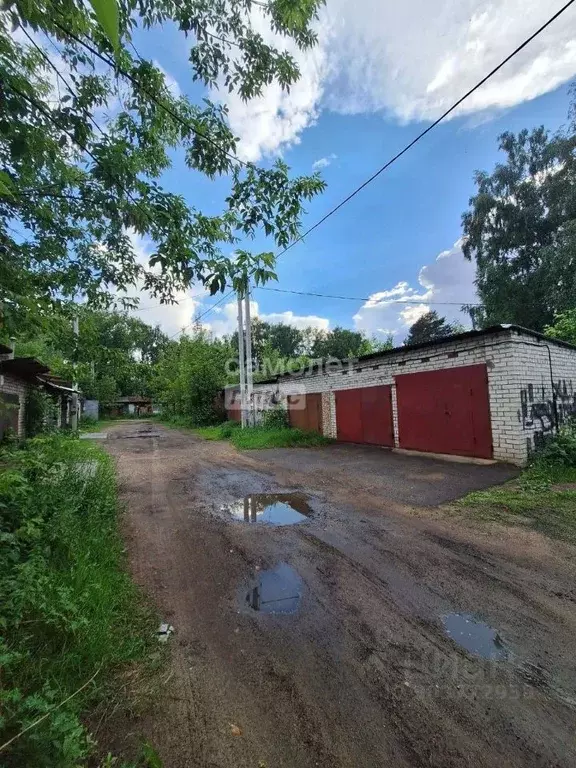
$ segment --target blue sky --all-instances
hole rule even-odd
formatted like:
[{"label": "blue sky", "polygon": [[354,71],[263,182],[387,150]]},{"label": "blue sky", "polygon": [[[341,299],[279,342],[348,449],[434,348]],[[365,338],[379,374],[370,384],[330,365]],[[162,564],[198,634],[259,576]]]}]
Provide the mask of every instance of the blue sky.
[{"label": "blue sky", "polygon": [[[473,173],[477,169],[490,170],[498,160],[497,137],[503,130],[516,131],[542,124],[554,130],[567,121],[569,83],[576,72],[576,9],[571,9],[467,103],[461,114],[441,125],[306,240],[290,250],[278,263],[279,288],[373,298],[368,304],[255,291],[255,309],[263,318],[327,328],[342,325],[380,336],[391,331],[400,342],[411,323],[430,306],[452,319],[466,320],[456,307],[433,306],[436,301],[474,301],[473,266],[463,260],[457,241],[461,235],[460,217],[474,191]],[[318,162],[328,186],[324,194],[309,204],[304,229],[318,219],[392,156],[562,5],[556,0],[501,0],[497,3],[464,0],[456,6],[449,0],[405,0],[401,8],[381,8],[377,0],[359,0],[351,6],[343,0],[328,0],[317,26],[320,42],[316,50],[299,58],[303,78],[289,96],[272,87],[255,103],[245,105],[233,96],[211,94],[228,104],[232,128],[240,137],[240,156],[266,165],[281,155],[296,174],[309,174]],[[187,62],[190,42],[170,27],[161,32],[141,33],[134,38],[140,53],[162,65],[174,88],[196,100],[205,94],[201,85],[193,84]],[[212,182],[188,170],[176,156],[174,168],[162,179],[168,189],[184,194],[190,203],[216,214],[227,189],[226,178]],[[139,314],[145,320],[159,323],[171,334],[215,301],[209,298]],[[231,332],[236,308],[231,301],[204,318],[215,333]],[[272,41],[264,18],[256,16],[253,25]],[[390,304],[392,300],[410,299],[410,305]],[[142,307],[157,302],[142,296]],[[144,254],[150,244],[138,243]]]}]

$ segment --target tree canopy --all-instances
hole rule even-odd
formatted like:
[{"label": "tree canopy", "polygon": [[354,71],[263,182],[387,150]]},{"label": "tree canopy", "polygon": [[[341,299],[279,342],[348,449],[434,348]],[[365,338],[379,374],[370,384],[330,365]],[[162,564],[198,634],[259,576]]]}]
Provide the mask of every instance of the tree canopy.
[{"label": "tree canopy", "polygon": [[440,317],[436,311],[429,311],[423,315],[411,326],[408,334],[404,342],[405,345],[424,343],[448,336],[458,332],[463,328],[458,324],[452,324],[448,323],[445,317]]},{"label": "tree canopy", "polygon": [[484,326],[504,322],[517,324],[540,331],[553,322],[555,313],[574,307],[576,292],[576,128],[573,116],[567,129],[554,135],[540,127],[530,131],[524,130],[517,134],[505,133],[499,137],[499,148],[505,155],[505,161],[497,165],[492,173],[476,172],[477,193],[470,199],[470,209],[463,214],[464,255],[476,263],[476,282],[483,307],[471,309],[471,314],[476,323]]},{"label": "tree canopy", "polygon": [[[136,283],[164,302],[197,281],[215,292],[239,284],[247,274],[258,283],[274,277],[273,247],[285,247],[298,233],[304,203],[325,187],[319,175],[292,178],[281,159],[265,169],[237,158],[237,141],[228,126],[226,108],[205,97],[198,104],[171,92],[162,69],[136,52],[131,39],[137,29],[150,30],[171,22],[190,42],[191,77],[208,87],[236,91],[244,100],[260,95],[264,86],[274,81],[287,90],[300,75],[292,55],[267,44],[251,25],[251,14],[262,14],[273,30],[305,49],[316,42],[310,27],[320,0],[300,0],[263,4],[245,0],[210,0],[200,3],[165,0],[119,0],[119,40],[112,43],[90,5],[71,0],[13,0],[0,17],[0,284],[4,329],[8,334],[28,319],[64,302],[86,300],[94,307],[106,307],[117,301],[128,303]],[[229,192],[220,215],[207,215],[162,186],[162,176],[176,157],[191,170],[213,178],[220,175],[229,181]],[[133,234],[148,238],[154,245],[152,257],[142,263],[134,249]],[[242,245],[262,232],[270,239],[271,250],[251,252]]]}]

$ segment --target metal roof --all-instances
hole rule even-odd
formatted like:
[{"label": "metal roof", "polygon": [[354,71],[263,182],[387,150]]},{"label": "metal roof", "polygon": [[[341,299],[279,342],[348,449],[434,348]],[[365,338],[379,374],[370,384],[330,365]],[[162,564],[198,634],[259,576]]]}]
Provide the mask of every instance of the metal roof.
[{"label": "metal roof", "polygon": [[[433,349],[450,343],[468,340],[480,339],[487,336],[492,336],[511,331],[536,338],[547,343],[568,348],[576,351],[576,346],[567,342],[549,337],[539,332],[528,329],[521,326],[510,324],[499,324],[480,330],[473,330],[455,334],[431,341],[410,345],[399,346],[390,349],[372,353],[355,358],[345,359],[339,362],[348,362],[352,360],[357,363],[386,357],[416,350]],[[294,378],[301,374],[285,373],[266,380],[254,381],[254,386],[274,383],[285,378]],[[315,363],[306,369],[306,374],[322,370],[330,358]],[[239,385],[230,385],[225,388],[238,388]]]},{"label": "metal roof", "polygon": [[29,379],[49,372],[49,368],[34,358],[30,357],[22,357],[10,359],[0,361],[0,372],[8,375],[12,375],[20,378]]}]

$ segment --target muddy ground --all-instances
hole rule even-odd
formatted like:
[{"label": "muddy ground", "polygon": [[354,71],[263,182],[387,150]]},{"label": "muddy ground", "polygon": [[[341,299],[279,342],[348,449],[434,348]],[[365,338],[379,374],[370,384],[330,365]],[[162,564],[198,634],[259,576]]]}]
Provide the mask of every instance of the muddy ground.
[{"label": "muddy ground", "polygon": [[[117,460],[122,498],[127,504],[126,537],[132,574],[176,632],[170,638],[170,662],[155,706],[142,718],[109,722],[110,736],[120,750],[138,735],[154,743],[167,768],[381,768],[385,766],[500,766],[576,766],[576,549],[533,532],[466,522],[435,507],[470,490],[506,480],[514,471],[505,467],[473,466],[395,455],[383,450],[349,446],[238,453],[229,443],[203,441],[190,434],[138,422],[114,426],[104,444]],[[249,519],[261,510],[253,500],[243,505],[245,495],[295,492],[300,511],[307,501],[312,514],[297,525],[281,526],[242,522],[244,508]],[[466,645],[470,629],[476,638],[470,654],[447,634],[446,627]],[[469,623],[480,618],[495,631]]]}]

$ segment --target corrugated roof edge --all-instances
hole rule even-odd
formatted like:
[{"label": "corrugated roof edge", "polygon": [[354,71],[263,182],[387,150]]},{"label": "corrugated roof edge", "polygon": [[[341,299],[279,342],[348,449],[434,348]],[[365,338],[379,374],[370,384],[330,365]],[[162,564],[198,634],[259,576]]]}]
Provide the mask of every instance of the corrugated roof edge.
[{"label": "corrugated roof edge", "polygon": [[[528,329],[518,325],[510,324],[499,324],[480,330],[473,330],[448,336],[429,342],[396,347],[390,349],[361,356],[357,358],[352,358],[356,363],[386,357],[403,352],[409,352],[420,349],[435,348],[450,343],[511,331],[530,336],[555,345],[565,347],[576,351],[576,346],[567,342],[549,337],[539,332]],[[294,374],[287,373],[268,379],[254,382],[254,386],[274,383],[285,378],[292,378]],[[312,365],[310,371],[321,370],[326,361]],[[237,389],[239,385],[228,385],[225,389]]]}]

